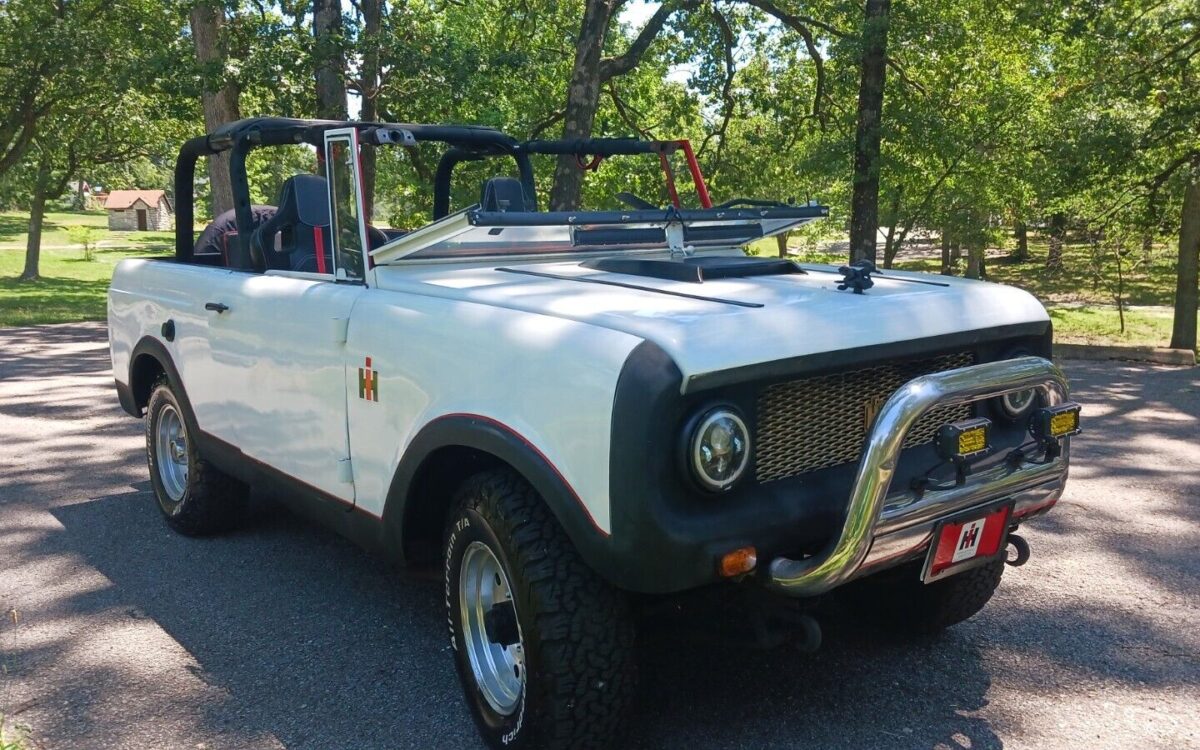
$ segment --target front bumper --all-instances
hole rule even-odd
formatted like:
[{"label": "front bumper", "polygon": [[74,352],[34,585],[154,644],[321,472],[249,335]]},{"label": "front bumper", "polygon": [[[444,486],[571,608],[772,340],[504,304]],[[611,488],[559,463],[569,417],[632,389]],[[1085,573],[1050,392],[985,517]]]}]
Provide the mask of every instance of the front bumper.
[{"label": "front bumper", "polygon": [[881,407],[867,440],[851,491],[842,530],[820,553],[800,559],[777,557],[768,564],[768,586],[793,597],[818,595],[860,576],[918,555],[928,542],[938,521],[956,512],[1011,497],[1017,500],[1013,518],[1026,516],[1054,503],[1062,492],[1067,472],[1069,451],[1066,439],[1060,456],[1048,462],[1015,466],[1005,464],[969,477],[964,484],[948,489],[889,493],[905,438],[911,426],[933,407],[977,401],[1031,388],[1039,389],[1047,406],[1065,402],[1069,390],[1062,371],[1048,360],[1037,357],[1023,357],[967,367],[915,378],[899,390]]}]

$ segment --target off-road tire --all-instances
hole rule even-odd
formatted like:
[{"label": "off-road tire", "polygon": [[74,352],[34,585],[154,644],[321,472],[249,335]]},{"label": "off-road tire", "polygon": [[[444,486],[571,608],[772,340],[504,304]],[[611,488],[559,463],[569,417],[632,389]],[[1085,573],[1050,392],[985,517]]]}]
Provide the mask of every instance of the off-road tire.
[{"label": "off-road tire", "polygon": [[[169,526],[179,533],[190,536],[208,535],[228,530],[236,525],[243,518],[248,494],[248,486],[220,471],[202,455],[190,427],[196,423],[176,393],[175,386],[163,375],[153,384],[146,415],[146,452],[151,482],[158,506]],[[159,419],[169,404],[181,418],[188,432],[187,443],[188,474],[184,491],[179,501],[172,500],[164,485],[159,469],[155,438]]]},{"label": "off-road tire", "polygon": [[[444,548],[446,605],[454,657],[467,703],[480,732],[490,747],[506,749],[587,750],[609,747],[618,735],[635,690],[634,628],[627,600],[584,563],[548,507],[528,483],[510,471],[489,471],[470,478],[458,491],[447,529]],[[474,542],[483,542],[500,563],[511,586],[525,657],[525,681],[518,707],[507,717],[493,710],[478,688],[466,649],[459,600],[459,580],[464,552]]]},{"label": "off-road tire", "polygon": [[1003,558],[926,585],[920,579],[922,564],[909,564],[850,585],[844,592],[844,599],[855,612],[871,623],[900,634],[929,636],[964,621],[981,611],[992,597],[1001,580],[1005,565]]}]

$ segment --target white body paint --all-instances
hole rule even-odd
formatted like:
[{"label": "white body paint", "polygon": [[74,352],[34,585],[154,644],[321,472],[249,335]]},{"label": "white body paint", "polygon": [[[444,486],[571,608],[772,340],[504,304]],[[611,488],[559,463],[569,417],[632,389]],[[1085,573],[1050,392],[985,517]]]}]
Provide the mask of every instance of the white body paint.
[{"label": "white body paint", "polygon": [[[399,263],[370,270],[366,286],[282,273],[261,275],[158,261],[132,260],[120,262],[113,277],[109,314],[114,374],[127,383],[132,348],[146,335],[161,340],[161,324],[174,319],[177,333],[169,348],[202,430],[241,448],[249,456],[371,513],[381,515],[390,483],[409,443],[422,427],[441,416],[472,413],[502,423],[540,451],[572,487],[597,527],[610,533],[608,482],[611,409],[618,377],[629,353],[643,340],[653,341],[671,356],[686,377],[781,359],[1048,319],[1042,306],[1027,293],[998,285],[937,276],[898,273],[893,276],[944,282],[948,287],[908,283],[884,276],[863,296],[836,290],[838,274],[818,273],[712,281],[700,285],[610,274],[580,268],[575,260],[546,263]],[[754,309],[613,286],[501,272],[499,265],[559,275],[584,275],[664,290],[762,304]],[[369,356],[378,378],[378,402],[359,398],[358,370]],[[224,302],[230,310],[220,314],[203,309],[206,301]],[[353,483],[338,464],[350,458]]]}]

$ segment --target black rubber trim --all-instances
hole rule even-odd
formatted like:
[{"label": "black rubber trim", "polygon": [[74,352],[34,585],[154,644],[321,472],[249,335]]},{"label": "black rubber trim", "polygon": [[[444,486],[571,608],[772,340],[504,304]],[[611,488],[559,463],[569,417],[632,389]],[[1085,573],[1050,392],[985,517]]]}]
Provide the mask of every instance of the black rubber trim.
[{"label": "black rubber trim", "polygon": [[665,290],[606,279],[547,273],[515,268],[499,267],[495,271],[559,280],[612,286],[689,299],[749,308],[763,308],[762,304],[727,299]]},{"label": "black rubber trim", "polygon": [[[440,417],[424,426],[406,449],[390,485],[383,516],[386,525],[400,533],[404,527],[420,510],[414,504],[428,499],[419,498],[415,490],[426,460],[443,447],[462,447],[486,453],[509,465],[531,484],[548,505],[588,564],[603,574],[611,566],[608,534],[597,526],[582,501],[560,473],[539,450],[517,432],[497,421],[480,415],[454,414]],[[398,547],[403,537],[394,540]]]},{"label": "black rubber trim", "polygon": [[269,494],[273,498],[299,514],[345,537],[361,547],[396,565],[403,563],[402,552],[398,543],[393,545],[393,539],[398,539],[398,530],[389,527],[388,522],[343,499],[315,487],[247,455],[239,448],[213,435],[197,430],[197,441],[204,457],[226,473]]},{"label": "black rubber trim", "polygon": [[[601,574],[624,589],[653,594],[683,591],[721,581],[717,568],[720,555],[748,544],[756,547],[761,564],[780,555],[796,556],[818,552],[841,527],[856,467],[853,462],[775,481],[759,482],[751,473],[728,492],[706,493],[697,489],[678,460],[677,448],[694,416],[722,404],[740,410],[753,436],[758,431],[756,402],[763,388],[773,382],[762,373],[791,378],[806,371],[818,374],[856,369],[888,361],[908,360],[970,348],[978,362],[994,361],[1019,342],[1041,357],[1050,354],[1050,326],[1037,324],[1041,332],[1014,340],[1014,329],[979,331],[977,346],[962,345],[975,337],[942,336],[932,341],[905,342],[897,347],[855,349],[835,357],[815,357],[808,367],[762,368],[739,381],[728,381],[706,390],[681,393],[682,374],[668,354],[652,342],[643,342],[631,352],[618,379],[613,408],[610,459],[610,559]],[[925,445],[904,450],[893,481],[899,486],[940,463],[932,446]],[[1004,459],[1005,448],[1027,438],[1019,427],[997,425],[992,435],[998,452],[979,465],[982,469]]]},{"label": "black rubber trim", "polygon": [[[142,355],[149,355],[159,362],[169,379],[172,385],[176,387],[176,395],[185,410],[189,415],[193,413],[182,379],[165,344],[152,336],[146,335],[136,344],[131,352],[129,360],[128,383],[129,397],[136,411],[125,410],[135,416],[142,417],[141,407],[137,403],[135,385],[133,381],[135,364]],[[190,423],[186,425],[189,431],[195,431],[196,425],[193,417]],[[120,388],[118,386],[118,397],[121,398]]]},{"label": "black rubber trim", "polygon": [[1051,327],[1049,320],[988,328],[956,332],[939,336],[824,352],[693,375],[684,383],[683,392],[690,393],[750,381],[774,380],[833,370],[852,365],[868,366],[873,363],[900,358],[911,358],[943,350],[957,348],[968,349],[985,342],[1020,337],[1050,337]]},{"label": "black rubber trim", "polygon": [[120,405],[125,412],[132,416],[140,418],[144,416],[142,408],[137,403],[133,393],[131,385],[122,382],[114,378],[114,383]]}]

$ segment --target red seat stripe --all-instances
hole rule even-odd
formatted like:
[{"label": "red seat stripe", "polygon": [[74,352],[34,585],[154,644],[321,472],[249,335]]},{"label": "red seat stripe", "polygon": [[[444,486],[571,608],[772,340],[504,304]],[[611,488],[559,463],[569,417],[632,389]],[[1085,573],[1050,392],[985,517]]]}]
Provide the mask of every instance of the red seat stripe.
[{"label": "red seat stripe", "polygon": [[322,274],[326,273],[326,267],[324,255],[324,248],[323,231],[320,226],[314,226],[313,230],[314,234],[314,241],[316,248],[317,272]]}]

